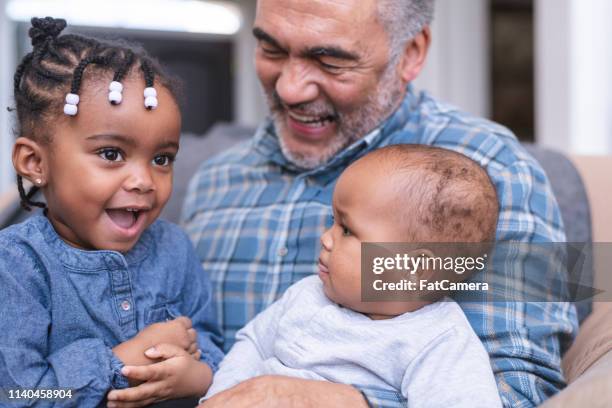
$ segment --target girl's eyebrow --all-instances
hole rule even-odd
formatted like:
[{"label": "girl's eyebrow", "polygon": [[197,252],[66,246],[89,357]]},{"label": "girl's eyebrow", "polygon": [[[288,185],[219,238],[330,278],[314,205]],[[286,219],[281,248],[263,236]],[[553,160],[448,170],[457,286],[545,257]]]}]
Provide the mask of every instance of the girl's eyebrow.
[{"label": "girl's eyebrow", "polygon": [[[131,147],[135,147],[138,145],[137,141],[133,138],[127,137],[122,135],[114,134],[98,134],[87,137],[86,140],[97,141],[112,141],[118,143],[122,143]],[[172,148],[179,149],[179,144],[173,141],[165,141],[160,143],[157,147],[159,149]]]},{"label": "girl's eyebrow", "polygon": [[86,138],[86,140],[99,141],[99,140],[108,141],[112,141],[122,143],[133,147],[137,145],[137,141],[132,138],[129,138],[122,135],[112,134],[96,134],[98,135],[93,135]]},{"label": "girl's eyebrow", "polygon": [[163,142],[158,145],[158,149],[173,148],[174,148],[177,150],[179,150],[179,144],[175,142],[171,141],[165,141],[167,142]]}]

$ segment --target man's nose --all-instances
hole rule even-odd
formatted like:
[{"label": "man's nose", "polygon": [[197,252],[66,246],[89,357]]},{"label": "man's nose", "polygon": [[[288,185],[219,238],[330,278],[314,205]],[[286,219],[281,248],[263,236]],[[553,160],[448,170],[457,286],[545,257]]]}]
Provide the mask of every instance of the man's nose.
[{"label": "man's nose", "polygon": [[138,164],[130,167],[130,173],[128,177],[124,183],[124,189],[129,192],[146,193],[150,192],[155,191],[155,184],[151,172],[150,165],[142,165]]},{"label": "man's nose", "polygon": [[297,105],[314,101],[318,96],[319,92],[317,83],[314,80],[313,74],[310,67],[304,62],[297,59],[289,59],[283,67],[275,85],[276,91],[285,105]]},{"label": "man's nose", "polygon": [[327,251],[332,251],[333,247],[333,241],[331,232],[331,228],[328,228],[322,235],[320,239],[321,244],[323,248]]}]

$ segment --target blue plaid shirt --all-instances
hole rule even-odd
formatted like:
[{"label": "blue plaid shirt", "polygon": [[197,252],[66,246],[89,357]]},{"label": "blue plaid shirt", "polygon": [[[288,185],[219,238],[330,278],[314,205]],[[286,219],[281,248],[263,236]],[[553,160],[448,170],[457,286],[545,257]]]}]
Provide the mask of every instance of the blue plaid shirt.
[{"label": "blue plaid shirt", "polygon": [[[537,162],[528,155],[508,129],[488,121],[471,117],[448,105],[439,103],[425,93],[415,93],[410,85],[407,94],[400,107],[379,127],[338,154],[329,163],[312,170],[300,170],[287,161],[281,152],[272,122],[268,120],[258,130],[254,138],[204,163],[191,182],[183,214],[183,223],[196,248],[204,269],[210,273],[218,313],[225,339],[225,351],[232,346],[236,332],[258,313],[277,299],[292,284],[316,271],[320,247],[319,239],[325,228],[332,224],[331,200],[334,186],[341,172],[351,163],[370,151],[388,145],[403,143],[433,145],[463,153],[482,165],[487,171],[496,187],[500,204],[500,212],[496,240],[538,243],[566,241],[560,212],[546,175]],[[568,303],[471,302],[460,305],[489,353],[504,406],[530,407],[543,401],[565,385],[559,362],[564,347],[578,330],[574,306]],[[406,406],[400,395],[361,388],[371,406]]]}]

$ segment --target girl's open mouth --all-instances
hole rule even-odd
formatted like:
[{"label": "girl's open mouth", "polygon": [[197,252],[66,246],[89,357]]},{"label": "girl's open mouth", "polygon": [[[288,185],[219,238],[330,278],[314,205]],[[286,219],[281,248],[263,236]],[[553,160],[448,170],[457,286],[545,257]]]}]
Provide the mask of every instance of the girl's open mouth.
[{"label": "girl's open mouth", "polygon": [[119,208],[117,209],[106,209],[106,213],[111,221],[124,235],[131,236],[137,234],[143,224],[146,217],[144,215],[149,209],[127,208]]}]

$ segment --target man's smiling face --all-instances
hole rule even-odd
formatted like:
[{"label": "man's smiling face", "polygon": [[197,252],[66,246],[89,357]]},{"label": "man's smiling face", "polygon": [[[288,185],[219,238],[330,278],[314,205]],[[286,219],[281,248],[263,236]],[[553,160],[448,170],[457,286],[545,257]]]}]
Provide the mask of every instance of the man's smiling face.
[{"label": "man's smiling face", "polygon": [[331,2],[327,0],[259,0],[253,33],[258,41],[255,60],[257,72],[267,96],[284,153],[289,160],[303,168],[314,168],[326,162],[338,152],[376,127],[397,107],[403,95],[405,83],[401,80],[396,67],[389,64],[389,47],[386,32],[378,20],[376,0],[339,0]]}]

